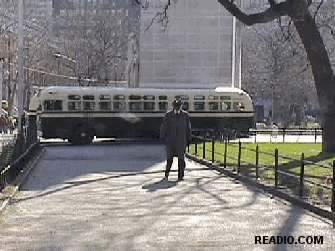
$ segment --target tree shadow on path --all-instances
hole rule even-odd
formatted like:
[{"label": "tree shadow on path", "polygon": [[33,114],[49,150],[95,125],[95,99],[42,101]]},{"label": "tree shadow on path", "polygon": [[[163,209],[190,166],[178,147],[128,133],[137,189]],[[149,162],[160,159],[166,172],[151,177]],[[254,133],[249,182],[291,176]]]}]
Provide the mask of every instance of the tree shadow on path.
[{"label": "tree shadow on path", "polygon": [[154,192],[161,189],[168,189],[176,186],[178,182],[176,181],[169,181],[162,179],[161,180],[142,186],[142,189],[147,189],[148,192]]}]

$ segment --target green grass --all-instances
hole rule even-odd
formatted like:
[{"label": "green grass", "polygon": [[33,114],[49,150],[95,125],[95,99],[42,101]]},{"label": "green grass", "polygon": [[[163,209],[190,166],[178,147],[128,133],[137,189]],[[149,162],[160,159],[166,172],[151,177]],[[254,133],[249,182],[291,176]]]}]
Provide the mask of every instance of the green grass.
[{"label": "green grass", "polygon": [[[275,149],[278,149],[278,154],[296,159],[297,160],[278,157],[278,169],[291,174],[300,175],[301,165],[301,157],[304,152],[304,159],[324,165],[331,166],[335,158],[335,154],[321,154],[322,144],[285,143],[259,143],[259,166],[267,166],[270,170],[263,168],[259,168],[259,177],[263,183],[270,185],[274,185]],[[255,166],[256,160],[256,148],[257,144],[251,143],[242,143],[240,173],[249,176],[256,177],[256,170]],[[328,180],[332,177],[332,169],[328,168],[323,168],[315,165],[305,164],[305,178],[326,185]],[[227,166],[231,171],[236,172],[238,163],[238,143],[229,143],[227,149]],[[279,175],[279,185],[289,190],[296,195],[299,193],[299,179],[284,175]],[[306,182],[304,194],[312,198],[323,195],[330,197],[331,190],[327,189],[323,189],[319,187]],[[224,159],[224,144],[216,143],[215,148],[214,162],[223,165]],[[205,145],[206,152],[205,159],[212,161],[212,143],[208,141]],[[197,145],[197,156],[203,157],[203,143]],[[195,154],[195,146],[191,145],[189,150],[190,154]],[[329,187],[332,185],[328,183]]]}]

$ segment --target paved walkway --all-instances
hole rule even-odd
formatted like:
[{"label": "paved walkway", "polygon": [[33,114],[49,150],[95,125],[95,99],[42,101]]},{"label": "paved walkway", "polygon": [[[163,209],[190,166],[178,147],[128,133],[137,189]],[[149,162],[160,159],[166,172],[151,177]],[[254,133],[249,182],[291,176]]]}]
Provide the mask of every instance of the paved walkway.
[{"label": "paved walkway", "polygon": [[[271,197],[230,178],[220,175],[216,172],[208,170],[196,163],[188,161],[184,181],[176,183],[177,173],[173,172],[168,183],[162,182],[164,163],[164,148],[160,145],[93,145],[85,147],[65,146],[48,147],[37,165],[13,200],[0,217],[0,250],[77,250],[81,251],[92,250],[276,250],[335,250],[335,233],[330,222],[289,204]],[[323,244],[304,245],[296,244],[255,244],[255,236],[294,236],[296,241],[299,236],[322,236]],[[177,168],[174,162],[173,170]]]}]

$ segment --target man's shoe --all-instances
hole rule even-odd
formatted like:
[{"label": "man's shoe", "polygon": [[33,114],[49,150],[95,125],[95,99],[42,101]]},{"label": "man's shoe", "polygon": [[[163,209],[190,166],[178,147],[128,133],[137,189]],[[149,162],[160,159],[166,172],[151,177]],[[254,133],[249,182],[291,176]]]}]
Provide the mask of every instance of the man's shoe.
[{"label": "man's shoe", "polygon": [[185,179],[183,177],[179,177],[178,180],[178,182],[183,181]]}]

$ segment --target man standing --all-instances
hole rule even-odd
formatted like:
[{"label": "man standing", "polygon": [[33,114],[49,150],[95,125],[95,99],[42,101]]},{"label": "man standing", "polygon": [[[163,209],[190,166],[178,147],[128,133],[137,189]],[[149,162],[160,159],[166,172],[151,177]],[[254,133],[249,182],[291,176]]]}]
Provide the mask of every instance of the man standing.
[{"label": "man standing", "polygon": [[174,100],[172,104],[173,106],[173,110],[166,112],[161,129],[161,133],[160,135],[161,139],[165,141],[166,145],[167,162],[165,174],[165,180],[167,180],[173,161],[173,157],[178,157],[178,181],[183,180],[185,167],[185,162],[184,158],[186,147],[189,143],[191,138],[191,128],[189,118],[189,114],[181,109],[182,104],[182,100]]}]

